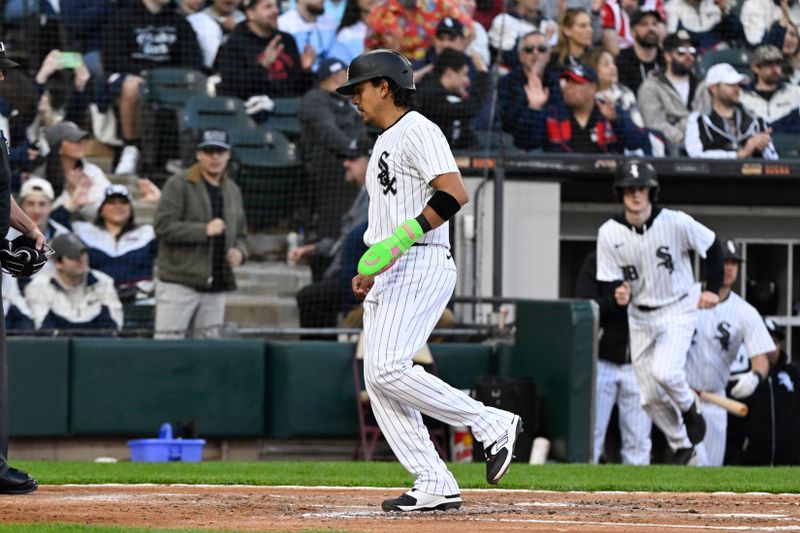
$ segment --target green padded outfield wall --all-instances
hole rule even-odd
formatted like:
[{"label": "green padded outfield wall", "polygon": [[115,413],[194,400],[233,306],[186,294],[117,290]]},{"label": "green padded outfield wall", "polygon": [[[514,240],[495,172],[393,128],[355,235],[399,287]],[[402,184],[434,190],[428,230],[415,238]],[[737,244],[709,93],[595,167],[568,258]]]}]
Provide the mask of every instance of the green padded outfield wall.
[{"label": "green padded outfield wall", "polygon": [[459,389],[471,389],[477,376],[486,375],[492,373],[492,347],[488,345],[476,344],[442,343],[438,344],[430,344],[429,346],[437,367],[438,377],[452,386]]},{"label": "green padded outfield wall", "polygon": [[519,376],[532,376],[538,388],[544,392],[543,435],[551,440],[551,457],[557,460],[572,462],[589,462],[592,456],[593,428],[593,399],[596,352],[597,313],[596,304],[588,300],[562,300],[558,301],[519,301],[516,305],[516,331],[514,344],[501,346],[499,352],[499,374],[506,377]]},{"label": "green padded outfield wall", "polygon": [[266,435],[272,438],[336,437],[356,437],[358,431],[352,363],[354,352],[354,344],[322,341],[270,342],[266,343],[268,372],[266,384]]},{"label": "green padded outfield wall", "polygon": [[68,339],[43,339],[10,337],[8,341],[9,396],[10,412],[10,434],[14,437],[60,437],[68,434],[69,379],[69,354],[70,344]]},{"label": "green padded outfield wall", "polygon": [[161,423],[196,420],[198,433],[203,437],[259,437],[263,435],[264,419],[264,386],[265,374],[263,341],[237,340],[202,340],[156,341],[145,339],[72,339],[71,395],[70,412],[72,435],[119,435],[144,437],[157,435]]}]

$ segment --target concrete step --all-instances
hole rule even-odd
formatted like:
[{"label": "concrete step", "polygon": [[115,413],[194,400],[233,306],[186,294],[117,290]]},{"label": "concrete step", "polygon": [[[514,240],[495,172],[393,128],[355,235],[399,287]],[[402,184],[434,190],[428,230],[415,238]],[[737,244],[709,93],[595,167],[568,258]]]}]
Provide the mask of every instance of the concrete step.
[{"label": "concrete step", "polygon": [[235,322],[240,327],[272,326],[277,327],[299,327],[299,317],[296,302],[293,297],[287,297],[264,295],[248,295],[235,292],[226,296],[225,322]]}]

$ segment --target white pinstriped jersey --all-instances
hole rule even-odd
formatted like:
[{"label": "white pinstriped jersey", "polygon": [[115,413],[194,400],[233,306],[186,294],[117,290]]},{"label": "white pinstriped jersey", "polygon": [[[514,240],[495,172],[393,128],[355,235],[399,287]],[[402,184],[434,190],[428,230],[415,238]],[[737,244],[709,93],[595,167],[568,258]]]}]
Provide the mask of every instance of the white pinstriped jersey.
[{"label": "white pinstriped jersey", "polygon": [[616,281],[627,280],[631,287],[631,302],[637,306],[660,307],[680,300],[689,292],[695,282],[689,255],[691,249],[703,257],[716,238],[713,232],[683,212],[654,206],[652,216],[639,231],[627,223],[622,215],[606,221],[599,229],[597,248],[597,279],[601,281]]},{"label": "white pinstriped jersey", "polygon": [[749,357],[773,351],[776,347],[756,309],[735,293],[731,292],[727,298],[711,309],[699,311],[696,331],[687,357],[687,378],[690,385],[695,389],[715,392],[725,388],[730,374],[730,367],[743,344]]},{"label": "white pinstriped jersey", "polygon": [[[369,246],[390,237],[401,223],[420,214],[436,190],[428,183],[441,174],[459,171],[447,141],[438,126],[416,111],[409,111],[394,124],[380,134],[376,142],[367,169],[366,187],[369,197],[369,224],[363,240]],[[449,247],[449,223],[445,223],[426,233],[418,242]]]}]

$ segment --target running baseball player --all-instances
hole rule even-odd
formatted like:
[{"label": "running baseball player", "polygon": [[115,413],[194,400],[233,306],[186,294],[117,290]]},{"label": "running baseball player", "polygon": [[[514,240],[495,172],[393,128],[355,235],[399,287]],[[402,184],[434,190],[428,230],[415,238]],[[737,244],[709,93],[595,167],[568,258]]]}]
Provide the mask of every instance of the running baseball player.
[{"label": "running baseball player", "polygon": [[[740,264],[742,260],[740,248],[733,240],[726,240],[723,245],[724,275],[719,295],[720,303],[711,309],[698,312],[697,328],[687,358],[687,377],[689,384],[694,390],[711,392],[724,396],[729,377],[736,382],[729,394],[737,399],[749,398],[769,373],[768,353],[775,351],[776,347],[758,311],[731,289],[738,276]],[[725,455],[727,422],[728,416],[724,408],[700,398],[702,412],[707,424],[707,431],[704,439],[696,448],[699,466],[722,466]],[[730,377],[730,367],[743,345],[750,360],[750,371]]]},{"label": "running baseball player", "polygon": [[[713,308],[719,301],[719,292],[722,280],[722,248],[714,233],[685,213],[656,206],[659,185],[655,169],[648,163],[630,159],[620,166],[613,186],[624,207],[623,213],[605,222],[599,230],[597,248],[597,280],[618,283],[614,296],[619,305],[628,305],[631,359],[640,387],[643,407],[653,421],[663,432],[673,452],[673,461],[677,464],[694,464],[696,460],[694,446],[704,439],[706,424],[700,410],[698,397],[689,387],[685,371],[686,357],[697,322],[697,310]],[[690,249],[706,260],[707,281],[705,291],[695,281],[689,256]]]},{"label": "running baseball player", "polygon": [[592,299],[598,304],[600,313],[600,331],[595,388],[594,462],[597,463],[601,455],[613,407],[618,406],[621,441],[621,459],[624,464],[643,465],[650,464],[652,422],[642,407],[638,383],[630,360],[628,319],[626,306],[618,305],[614,297],[615,288],[613,283],[601,282],[596,279],[597,263],[596,252],[592,251],[585,259],[578,276],[576,287],[576,297]]},{"label": "running baseball player", "polygon": [[434,449],[420,412],[451,425],[469,426],[486,448],[486,476],[488,483],[496,484],[508,469],[522,424],[519,415],[488,407],[424,371],[421,367],[412,365],[412,357],[426,341],[454,291],[457,273],[450,251],[448,222],[468,199],[464,184],[447,142],[440,129],[414,109],[413,69],[407,59],[395,51],[379,49],[358,56],[348,68],[348,82],[336,90],[345,95],[351,95],[365,122],[381,129],[368,165],[366,185],[370,203],[365,243],[370,247],[361,260],[351,286],[356,297],[364,298],[365,355],[364,360],[365,384],[377,422],[397,458],[416,479],[412,489],[397,498],[383,501],[383,511],[414,511],[458,509],[463,501],[456,481]]}]

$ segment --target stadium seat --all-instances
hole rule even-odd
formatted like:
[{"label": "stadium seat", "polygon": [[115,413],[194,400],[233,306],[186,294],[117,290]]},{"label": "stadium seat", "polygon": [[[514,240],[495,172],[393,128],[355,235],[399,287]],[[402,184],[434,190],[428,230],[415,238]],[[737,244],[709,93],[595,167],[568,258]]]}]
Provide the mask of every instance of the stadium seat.
[{"label": "stadium seat", "polygon": [[703,56],[699,66],[699,73],[701,77],[705,77],[706,73],[711,66],[721,63],[726,63],[730,64],[740,73],[748,76],[752,81],[753,77],[751,69],[752,52],[746,49],[733,48],[729,49],[707,51]]},{"label": "stadium seat", "polygon": [[202,96],[207,94],[206,77],[203,73],[192,69],[172,68],[161,68],[148,71],[145,76],[145,82],[142,88],[142,99],[140,109],[140,125],[142,138],[153,140],[141,145],[140,169],[144,174],[151,175],[162,170],[169,159],[177,158],[179,153],[179,123],[178,118],[180,110],[191,97],[198,95]]},{"label": "stadium seat", "polygon": [[[353,359],[353,375],[356,394],[357,413],[359,424],[359,436],[353,454],[353,460],[363,456],[365,461],[371,461],[378,441],[382,433],[372,413],[369,396],[362,385],[364,344],[363,333],[360,333]],[[443,423],[423,415],[423,419],[435,448],[442,460],[449,461],[447,450],[447,428]],[[433,376],[437,374],[435,361],[427,344],[425,344],[411,360],[422,367]]]},{"label": "stadium seat", "polygon": [[774,133],[772,136],[773,143],[780,157],[785,158],[800,158],[800,135],[796,134],[782,133]]},{"label": "stadium seat", "polygon": [[207,77],[201,72],[192,69],[178,68],[157,68],[146,72],[145,83],[142,88],[142,94],[145,102],[150,102],[161,107],[165,107],[180,110],[191,97],[207,95]]},{"label": "stadium seat", "polygon": [[298,116],[300,102],[300,98],[274,98],[275,108],[263,125],[270,130],[276,130],[283,133],[291,140],[296,140],[300,137],[301,125]]},{"label": "stadium seat", "polygon": [[247,114],[243,103],[240,99],[232,97],[214,97],[202,95],[198,95],[190,98],[180,112],[179,143],[180,156],[184,163],[188,165],[194,160],[194,150],[199,131],[206,128],[221,128],[230,131],[241,128],[256,129],[256,124]]},{"label": "stadium seat", "polygon": [[514,146],[514,137],[509,133],[498,130],[476,130],[475,132],[478,142],[477,150],[489,150],[493,152],[497,151],[503,148],[507,153],[512,152],[524,152]]},{"label": "stadium seat", "polygon": [[299,190],[302,174],[302,166],[298,156],[295,144],[291,142],[279,131],[245,127],[239,127],[228,130],[232,149],[232,173],[242,192],[249,229],[262,229],[282,226],[293,213],[294,208],[298,205]]}]

